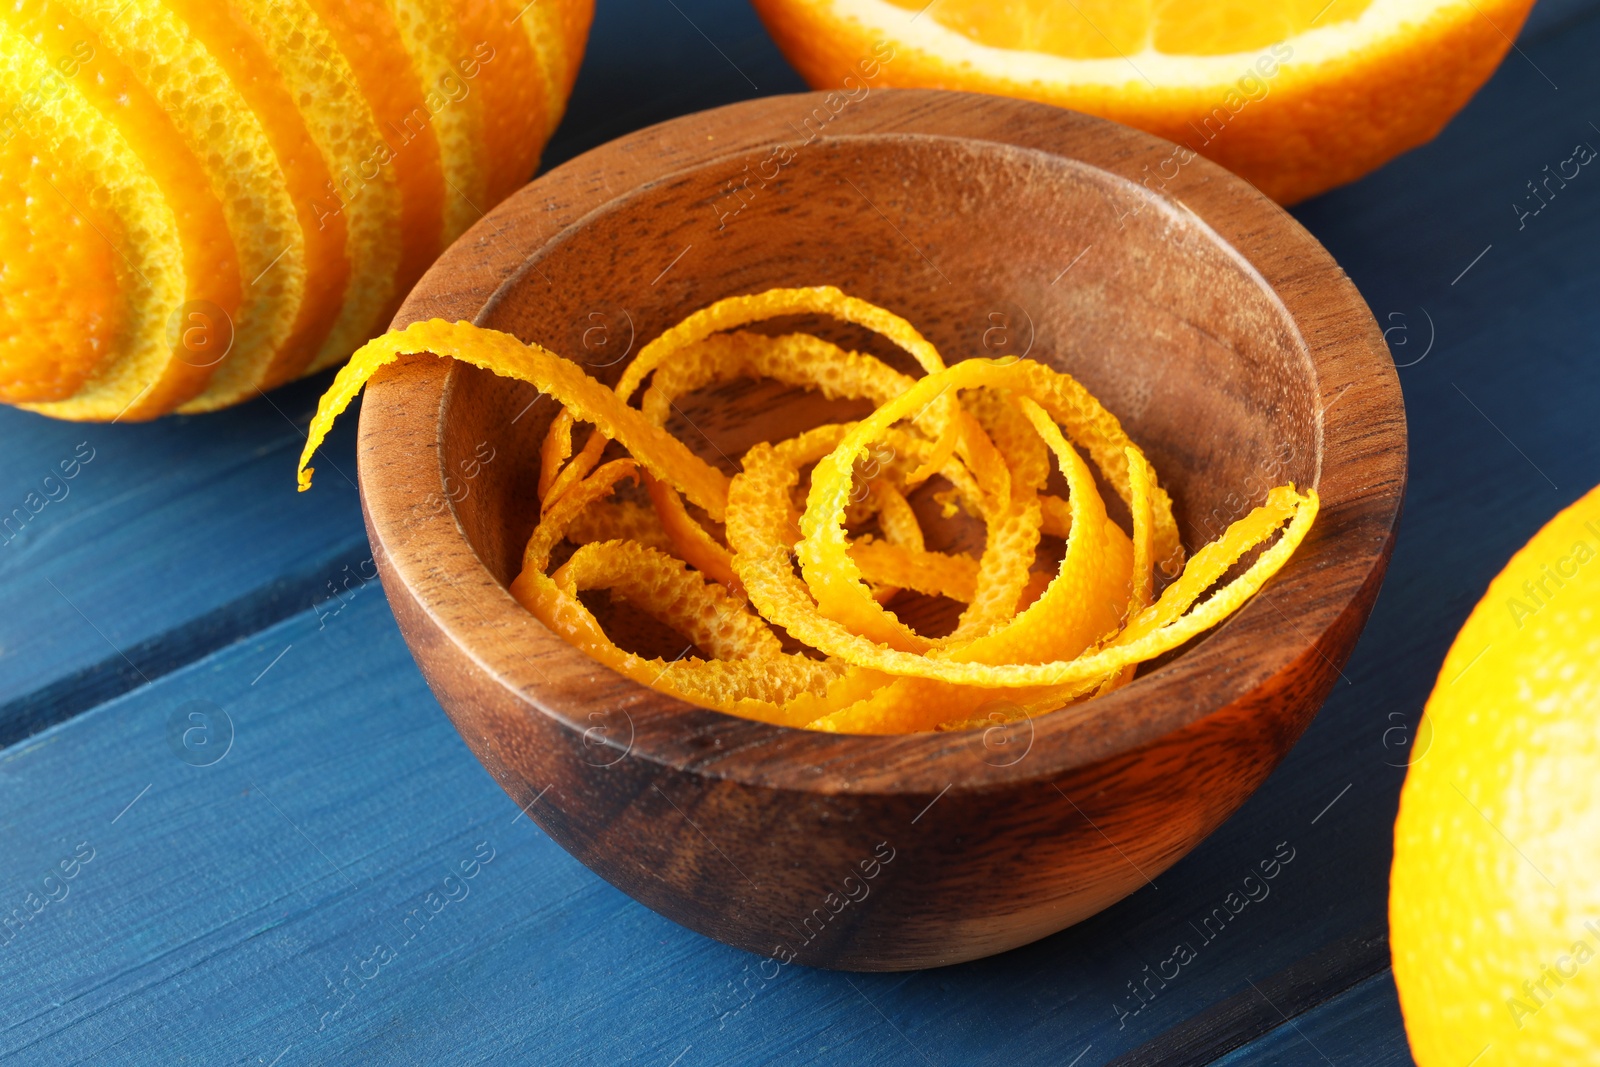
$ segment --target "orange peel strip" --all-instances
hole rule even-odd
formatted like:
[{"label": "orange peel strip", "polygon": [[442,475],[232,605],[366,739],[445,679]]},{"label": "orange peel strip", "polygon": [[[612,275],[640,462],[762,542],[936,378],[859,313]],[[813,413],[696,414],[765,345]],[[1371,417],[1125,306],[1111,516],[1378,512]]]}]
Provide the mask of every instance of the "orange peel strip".
[{"label": "orange peel strip", "polygon": [[646,477],[645,485],[661,525],[681,558],[729,590],[742,596],[743,587],[733,569],[731,553],[689,514],[681,497],[670,486],[656,478]]},{"label": "orange peel strip", "polygon": [[[1226,618],[1278,571],[1303,540],[1318,514],[1318,494],[1283,485],[1184,564],[1170,499],[1116,418],[1070,376],[1032,361],[972,359],[947,368],[932,345],[900,317],[824,285],[728,298],[696,313],[647,344],[610,389],[554,353],[495,331],[435,319],[377,339],[358,351],[319,404],[300,463],[300,489],[310,484],[309,460],[335,418],[373,374],[403,354],[439,354],[533,384],[562,404],[540,448],[541,513],[510,591],[546,626],[609,668],[692,703],[774,723],[846,732],[875,733],[979,726],[1048,710],[1128,684],[1140,663],[1175,648]],[[736,377],[766,378],[879,405],[861,422],[816,427],[779,443],[755,445],[731,481],[664,429],[677,395]],[[982,558],[927,551],[920,523],[901,489],[939,472],[988,528]],[[625,652],[611,640],[577,593],[606,588],[712,655],[665,662]],[[773,337],[737,327],[798,312],[824,314],[874,330],[909,353],[927,373],[915,380],[880,360],[801,333]],[[915,634],[879,602],[898,587],[966,602],[954,634],[938,640]],[[1130,509],[1132,537],[1110,520],[1081,448]],[[1067,550],[1053,576],[1031,572],[1040,533],[1064,538]],[[869,500],[856,500],[857,464],[877,441],[889,446],[890,459],[878,455]],[[651,507],[613,497],[618,482],[643,475]],[[782,651],[773,624],[830,659]],[[726,547],[686,509],[685,497],[726,528]],[[1068,485],[1067,499],[1044,494],[1052,454]],[[868,521],[875,511],[882,537],[849,538],[846,521]],[[580,546],[552,576],[545,571],[563,538]],[[582,449],[573,456],[571,431],[578,420],[594,426]],[[802,468],[814,463],[802,513],[794,500]],[[599,463],[611,439],[632,457]],[[1156,567],[1176,580],[1154,598]],[[1256,558],[1232,580],[1217,584],[1252,551]],[[628,400],[654,374],[637,411]]]},{"label": "orange peel strip", "polygon": [[884,538],[888,543],[913,551],[926,551],[924,535],[919,520],[905,495],[895,486],[888,484],[875,485],[872,494],[876,508],[879,526]]},{"label": "orange peel strip", "polygon": [[[873,330],[907,352],[928,372],[945,368],[937,350],[906,320],[864,300],[848,296],[834,286],[778,288],[759,293],[725,298],[691,315],[647,344],[626,368],[614,391],[626,402],[652,372],[683,351],[721,332],[784,315],[819,313]],[[572,461],[584,476],[598,463],[605,442],[591,440]],[[942,431],[948,413],[942,406],[934,415]],[[553,423],[550,432],[570,432],[570,424],[563,429]]]},{"label": "orange peel strip", "polygon": [[[1130,508],[1133,528],[1133,566],[1128,608],[1129,618],[1150,604],[1154,585],[1151,486],[1154,481],[1154,473],[1145,457],[1135,449],[1127,450],[1132,500]],[[1131,682],[1136,674],[1137,665],[1129,665],[1106,680],[1097,691],[1097,696],[1106,694]]]},{"label": "orange peel strip", "polygon": [[794,333],[774,336],[741,330],[708,336],[675,355],[672,361],[658,368],[642,403],[642,409],[665,422],[667,403],[679,395],[715,382],[740,377],[769,378],[788,385],[815,388],[828,398],[865,398],[881,404],[908,388],[915,380],[874,356],[848,350],[816,336]]},{"label": "orange peel strip", "polygon": [[[925,551],[925,541],[919,521],[905,496],[898,488],[886,482],[879,482],[872,486],[868,501],[887,543],[915,552]],[[862,564],[864,573],[875,583],[874,598],[880,603],[886,604],[900,591],[899,587],[886,583],[881,575],[873,574],[870,566]]]},{"label": "orange peel strip", "polygon": [[585,590],[604,588],[691,640],[692,644],[719,660],[775,658],[782,654],[781,644],[765,622],[745,608],[741,599],[732,598],[722,587],[687,569],[686,562],[635,542],[618,540],[583,545],[552,576],[553,581],[571,594]]},{"label": "orange peel strip", "polygon": [[760,293],[726,298],[697,311],[647,344],[625,371],[615,390],[626,400],[652,371],[682,350],[720,332],[777,317],[808,313],[822,314],[870,329],[902,348],[928,372],[942,370],[946,366],[937,351],[908,321],[867,301],[851,297],[832,286],[777,288]]},{"label": "orange peel strip", "polygon": [[592,502],[572,519],[565,531],[566,539],[576,545],[613,540],[629,540],[665,552],[675,551],[674,543],[664,529],[653,506],[630,500],[605,499]]},{"label": "orange peel strip", "polygon": [[[1013,365],[1028,384],[1017,389],[1037,401],[1090,456],[1115,491],[1131,508],[1132,498],[1126,449],[1134,446],[1116,417],[1101,404],[1084,386],[1069,375],[1028,360],[1022,360]],[[1176,574],[1182,565],[1184,556],[1169,495],[1152,480],[1151,489],[1154,547],[1158,563],[1168,575]]]},{"label": "orange peel strip", "polygon": [[1032,605],[1047,587],[1049,576],[1031,573],[1042,527],[1042,500],[1039,496],[1051,469],[1048,451],[1038,434],[1008,397],[990,389],[975,389],[964,394],[961,402],[994,445],[996,456],[1008,471],[1009,499],[999,484],[986,516],[986,542],[973,597],[953,633],[938,645],[955,645],[986,634],[1011,621],[1019,608]]},{"label": "orange peel strip", "polygon": [[426,353],[459,360],[500,375],[530,382],[629,450],[640,465],[657,477],[669,479],[716,519],[721,519],[726,504],[727,478],[662,429],[653,426],[579,366],[537,345],[525,344],[511,335],[461,322],[453,324],[437,319],[417,323],[369,342],[353,355],[320,401],[299,463],[299,489],[309,488],[314,470],[306,465],[334,421],[373,374],[402,355]]},{"label": "orange peel strip", "polygon": [[753,660],[707,661],[689,657],[669,662],[642,657],[618,648],[575,594],[544,573],[555,545],[559,544],[572,520],[587,507],[611,494],[617,482],[637,474],[637,463],[625,458],[604,464],[555,503],[536,527],[524,551],[523,569],[511,586],[511,594],[550,630],[604,665],[633,680],[695,704],[729,712],[739,706],[741,713],[771,721],[783,721],[782,705],[806,692],[821,695],[844,671],[841,666],[790,654]]},{"label": "orange peel strip", "polygon": [[959,647],[934,653],[955,660],[994,664],[1065,659],[1075,655],[1118,626],[1125,612],[1132,553],[1126,536],[1108,519],[1089,468],[1044,410],[1026,397],[1017,399],[1018,405],[1056,457],[1068,483],[1073,528],[1060,567],[1039,599],[994,633]]},{"label": "orange peel strip", "polygon": [[[1271,489],[1264,503],[1229,526],[1222,536],[1197,551],[1177,580],[1167,587],[1157,601],[1131,619],[1116,641],[1127,644],[1178,621],[1196,600],[1249,551],[1266,540],[1286,520],[1291,520],[1283,539],[1260,557],[1250,571],[1255,571],[1268,554],[1280,551],[1282,544],[1293,536],[1295,545],[1315,516],[1319,504],[1316,492],[1308,489],[1305,495],[1297,494],[1291,484]],[[1245,575],[1233,584],[1244,581]]]},{"label": "orange peel strip", "polygon": [[[1073,533],[1059,570],[1036,601],[994,635],[930,655],[985,664],[1072,657],[1117,625],[1123,612],[1117,596],[1126,597],[1133,552],[1122,532],[1108,520],[1088,467],[1037,403],[1020,398],[1020,410],[1057,458],[1068,481]],[[1013,694],[992,688],[925,678],[899,678],[852,707],[840,709],[812,724],[814,728],[845,732],[878,733],[934,729],[946,721],[982,717],[983,708],[1005,707],[1012,714],[1025,713]],[[1070,696],[1047,687],[1024,695],[1029,707],[1058,706]]]},{"label": "orange peel strip", "polygon": [[[542,507],[552,502],[551,489],[572,451],[571,431],[573,423],[572,413],[567,408],[561,408],[556,413],[542,443],[540,453],[541,465],[538,492]],[[557,426],[563,428],[558,432]]]},{"label": "orange peel strip", "polygon": [[541,494],[541,508],[549,506],[591,473],[602,454],[609,439],[591,427],[579,461],[574,461],[557,470],[548,490]]},{"label": "orange peel strip", "polygon": [[[790,385],[818,388],[828,398],[866,398],[880,403],[908,389],[914,381],[875,357],[845,350],[823,339],[801,334],[771,336],[741,331],[704,338],[658,369],[642,399],[641,411],[652,424],[664,427],[678,395],[739,377],[768,378]],[[689,515],[677,493],[663,481],[648,477],[645,484],[664,528],[682,558],[733,591],[742,591],[729,551]],[[896,445],[924,456],[923,468],[949,466],[957,435],[947,432],[948,447],[935,442],[930,453],[902,434],[894,435]],[[896,489],[884,483],[880,488],[902,506],[893,521],[915,525],[915,516]],[[1003,461],[996,453],[989,458],[988,469],[1006,478]],[[580,466],[573,463],[556,479],[558,487]],[[916,527],[917,543],[921,546],[921,527]],[[948,421],[951,428],[959,428],[957,419]]]},{"label": "orange peel strip", "polygon": [[877,585],[910,589],[923,594],[946,597],[966,603],[972,601],[977,580],[978,562],[969,556],[911,549],[882,540],[863,539],[851,544],[850,553],[869,581]]},{"label": "orange peel strip", "polygon": [[[818,612],[876,643],[902,651],[922,653],[935,646],[933,641],[912,631],[871,596],[858,567],[848,557],[844,525],[844,510],[849,498],[853,468],[871,443],[882,438],[894,423],[947,397],[953,403],[958,389],[985,384],[1006,367],[989,360],[971,360],[929,375],[855,425],[834,450],[816,464],[802,524],[803,538],[797,550],[805,580],[816,602]],[[990,519],[991,544],[1003,525]],[[1023,582],[1016,583],[1017,594]]]},{"label": "orange peel strip", "polygon": [[[1278,541],[1264,552],[1247,571],[1182,617],[1165,622],[1163,612],[1171,590],[1139,616],[1157,620],[1147,628],[1119,638],[1106,648],[1071,659],[983,664],[955,658],[954,651],[970,654],[971,646],[927,656],[883,645],[820,614],[804,594],[816,586],[801,583],[789,572],[787,552],[780,551],[787,517],[783,498],[807,449],[799,444],[807,434],[777,446],[759,446],[746,456],[746,470],[730,487],[729,539],[735,550],[735,564],[758,611],[799,639],[845,662],[891,674],[997,688],[1096,684],[1123,667],[1160,655],[1220,621],[1247,599],[1286,561],[1312,524],[1318,505],[1314,490],[1302,496],[1287,488],[1282,491],[1293,501],[1292,516]],[[866,419],[847,432],[837,447],[818,463],[818,469],[850,455],[849,443],[869,437]],[[974,364],[973,378],[1008,371],[1007,367],[970,361],[952,368],[952,372]],[[1042,432],[1055,424],[1040,411],[1035,420]],[[1050,589],[1023,616],[1037,611],[1052,593]],[[1080,515],[1074,514],[1074,535],[1081,533]],[[1069,447],[1061,450],[1060,457],[1075,456]],[[821,441],[806,442],[814,452]],[[802,554],[807,546],[804,540],[796,548]],[[860,570],[850,563],[858,583]],[[813,495],[819,490],[813,473]],[[1275,525],[1261,535],[1271,537]],[[1115,525],[1101,522],[1102,531]]]},{"label": "orange peel strip", "polygon": [[[892,395],[910,385],[911,379],[874,357],[848,351],[816,337],[796,333],[778,337],[742,332],[707,336],[681,352],[673,362],[660,366],[641,403],[641,411],[652,424],[664,427],[679,395],[738,377],[772,378],[785,384],[818,387],[828,398],[868,396],[874,399]],[[688,514],[679,495],[665,482],[649,478],[645,484],[663,525],[681,557],[728,588],[743,592],[732,566],[731,554]]]},{"label": "orange peel strip", "polygon": [[[987,668],[986,678],[952,677],[959,685],[941,688],[927,685],[922,678],[902,678],[855,705],[837,709],[806,724],[810,729],[849,733],[898,733],[949,727],[975,727],[1054,710],[1077,699],[1117,671],[1163,654],[1216,625],[1252,596],[1288,560],[1311,527],[1319,506],[1314,489],[1301,496],[1286,486],[1272,491],[1279,498],[1234,524],[1237,536],[1212,543],[1228,545],[1195,568],[1195,581],[1175,595],[1176,582],[1140,618],[1150,620],[1136,632],[1131,627],[1100,649],[1065,662]],[[1240,576],[1191,610],[1197,585],[1201,592],[1241,556],[1283,526],[1282,535]],[[980,714],[987,707],[992,716]]]},{"label": "orange peel strip", "polygon": [[[776,337],[740,331],[706,337],[684,351],[672,362],[660,367],[641,401],[641,411],[652,424],[664,427],[679,395],[738,377],[771,378],[785,384],[817,388],[831,399],[865,397],[880,401],[906,389],[913,381],[874,357],[848,351],[819,338],[797,333]],[[736,593],[742,590],[727,549],[688,514],[679,495],[665,482],[649,477],[645,484],[665,530],[682,558]],[[545,448],[549,451],[554,434],[546,437]],[[569,475],[580,465],[574,464],[564,473]]]},{"label": "orange peel strip", "polygon": [[[1081,436],[1108,481],[1131,502],[1126,448],[1134,447],[1113,416],[1067,375],[1027,361],[973,359],[923,377],[912,388],[859,422],[849,436],[816,466],[802,526],[804,537],[797,550],[806,580],[821,613],[883,645],[903,651],[924,652],[933,645],[906,627],[872,598],[857,568],[847,557],[842,521],[848,469],[892,422],[958,390],[982,387],[1011,390],[1028,397],[1077,439]],[[1169,561],[1181,555],[1169,498],[1158,486],[1151,486],[1156,551]]]},{"label": "orange peel strip", "polygon": [[1066,501],[1052,495],[1045,494],[1040,496],[1041,512],[1041,532],[1064,540],[1070,535],[1070,510]]}]

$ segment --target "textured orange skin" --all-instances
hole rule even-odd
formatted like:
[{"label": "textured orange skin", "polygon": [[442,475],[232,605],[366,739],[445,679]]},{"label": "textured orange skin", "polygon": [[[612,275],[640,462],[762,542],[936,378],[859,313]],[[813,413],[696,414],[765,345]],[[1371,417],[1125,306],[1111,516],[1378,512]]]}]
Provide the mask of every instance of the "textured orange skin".
[{"label": "textured orange skin", "polygon": [[[19,176],[0,200],[18,205],[0,231],[0,282],[7,282],[0,307],[0,403],[67,402],[118,353],[118,330],[128,312],[117,223],[92,209],[87,190],[74,190],[49,161],[33,162],[36,150],[21,139],[0,148],[0,171]],[[575,80],[593,10],[593,0],[542,0],[533,8],[518,0],[450,0],[443,16],[458,25],[463,60],[480,59],[472,91],[482,97],[487,184],[479,211],[486,211],[529,179]],[[166,0],[168,6],[217,59],[261,122],[280,164],[306,244],[306,291],[291,332],[262,373],[264,389],[303,375],[338,317],[350,277],[344,213],[315,210],[335,181],[270,53],[222,0]],[[438,138],[428,122],[407,141],[397,132],[418,107],[426,115],[425,94],[386,0],[308,0],[355,72],[353,91],[368,99],[388,145],[399,189],[402,242],[393,307],[443,248],[445,203],[454,193],[445,182]],[[74,83],[127,136],[177,216],[190,299],[210,301],[231,316],[237,313],[243,289],[235,246],[220,204],[183,137],[148,90],[103,47]],[[159,417],[201,393],[216,367],[195,367],[180,349],[156,382],[116,418],[129,421]],[[95,37],[51,0],[9,5],[5,17],[52,55],[69,54],[73,42]],[[523,29],[533,22],[541,36],[537,53]],[[490,61],[473,54],[479,42],[495,49]],[[71,409],[46,413],[95,420],[110,416],[73,414]],[[49,206],[40,191],[71,202]],[[60,196],[42,181],[53,177]]]},{"label": "textured orange skin", "polygon": [[[568,0],[547,5],[542,0],[539,5],[557,38],[558,46],[551,53],[554,69],[551,76],[560,90],[561,105],[548,109],[544,136],[548,138],[554,131],[561,117],[565,101],[570,94],[578,73],[579,65],[593,14],[594,0]],[[512,4],[516,0],[505,0]]]},{"label": "textured orange skin", "polygon": [[530,179],[537,164],[548,105],[538,78],[528,76],[535,60],[528,39],[514,19],[516,12],[500,0],[458,0],[462,56],[470,56],[481,41],[494,49],[491,61],[480,64],[477,91],[481,93],[487,149],[486,203],[473,205],[482,213]]},{"label": "textured orange skin", "polygon": [[381,320],[390,318],[410,288],[443,249],[443,211],[446,194],[437,136],[430,120],[406,126],[407,119],[417,114],[429,116],[420,82],[388,6],[380,0],[308,0],[334,36],[376,118],[384,141],[395,157],[385,165],[393,169],[400,193],[401,251],[396,273],[396,290]]},{"label": "textured orange skin", "polygon": [[118,260],[112,244],[119,236],[115,218],[93,211],[88,190],[21,130],[0,144],[0,246],[6,250],[0,265],[0,401],[50,401],[67,397],[80,388],[114,343],[122,311],[119,295]]},{"label": "textured orange skin", "polygon": [[212,0],[166,0],[166,6],[183,19],[225,70],[260,121],[281,164],[306,246],[306,279],[303,300],[291,333],[274,357],[265,374],[263,389],[297,378],[309,364],[337,318],[349,276],[349,265],[345,258],[346,227],[343,212],[326,212],[320,222],[312,205],[325,195],[330,173],[294,101],[264,46],[235,15],[231,6]]},{"label": "textured orange skin", "polygon": [[1389,914],[1394,976],[1413,1054],[1420,1067],[1559,1067],[1600,1063],[1600,816],[1600,492],[1598,487],[1553,518],[1510,560],[1469,616],[1447,655],[1417,734],[1396,824]]},{"label": "textured orange skin", "polygon": [[[107,49],[102,47],[80,71],[73,84],[133,143],[175,215],[182,242],[188,301],[209,301],[230,317],[237,313],[242,293],[237,254],[220,202],[206,180],[204,170],[163,107]],[[154,417],[199,394],[213,373],[216,366],[196,366],[186,360],[180,343],[158,379],[121,414],[126,421]],[[70,55],[75,41],[97,41],[97,35],[57,3],[39,0],[4,15],[13,27],[33,39],[47,55]]]},{"label": "textured orange skin", "polygon": [[[1269,94],[1230,116],[1225,128],[1208,142],[1199,127],[1205,116],[1222,105],[1227,86],[1158,91],[1136,80],[1115,93],[993,77],[896,40],[893,60],[883,64],[871,85],[969,90],[1031,99],[1108,118],[1177,142],[1241,175],[1281,204],[1292,204],[1365,175],[1401,153],[1433,138],[1497,68],[1531,8],[1533,0],[1479,0],[1465,17],[1437,17],[1412,34],[1310,69],[1290,62],[1271,80]],[[847,75],[862,79],[857,64],[871,55],[878,40],[853,21],[836,19],[822,5],[805,0],[751,0],[783,53],[814,89],[839,89]],[[1239,77],[1249,71],[1257,53],[1241,57]],[[1152,173],[1149,184],[1159,189],[1162,177]]]}]

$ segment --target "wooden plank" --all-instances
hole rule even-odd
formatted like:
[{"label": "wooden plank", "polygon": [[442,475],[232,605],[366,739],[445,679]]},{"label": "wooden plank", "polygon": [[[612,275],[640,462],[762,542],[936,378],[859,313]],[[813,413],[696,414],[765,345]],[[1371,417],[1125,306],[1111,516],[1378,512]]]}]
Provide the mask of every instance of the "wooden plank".
[{"label": "wooden plank", "polygon": [[1280,1067],[1285,1064],[1334,1065],[1359,1065],[1363,1067],[1414,1067],[1405,1036],[1392,976],[1386,970],[1311,1011],[1278,1028],[1252,1044],[1216,1062],[1218,1067]]},{"label": "wooden plank", "polygon": [[[1331,919],[1319,915],[1331,829],[1281,775],[1250,811],[1150,888],[1082,926],[996,959],[912,975],[853,975],[779,967],[687,932],[635,904],[581,868],[528,821],[475,762],[421,683],[381,598],[361,597],[324,627],[307,612],[8,749],[0,758],[0,853],[8,859],[0,899],[0,1055],[20,1063],[236,1061],[255,1063],[382,1062],[667,1062],[692,1045],[693,1062],[881,1063],[1101,1063],[1214,1004],[1325,936]],[[1119,1021],[1117,1008],[1176,937],[1194,941],[1200,954],[1144,1008]],[[1284,860],[1261,900],[1212,928],[1209,911],[1275,854]],[[66,860],[75,877],[45,879]],[[472,868],[480,841],[491,862]]]},{"label": "wooden plank", "polygon": [[[311,495],[293,492],[293,468],[310,414],[330,376],[322,375],[236,409],[139,425],[68,424],[0,407],[0,449],[8,459],[0,473],[0,600],[9,610],[0,613],[0,744],[6,744],[166,672],[335,594],[347,598],[350,575],[373,575],[353,485],[334,474]],[[328,465],[354,473],[353,423],[341,428]]]}]

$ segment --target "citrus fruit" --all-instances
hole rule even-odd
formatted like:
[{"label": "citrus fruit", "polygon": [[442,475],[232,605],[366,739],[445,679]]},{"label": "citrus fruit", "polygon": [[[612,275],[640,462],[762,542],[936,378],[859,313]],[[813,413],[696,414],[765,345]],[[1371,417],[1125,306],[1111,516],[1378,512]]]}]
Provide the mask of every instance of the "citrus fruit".
[{"label": "citrus fruit", "polygon": [[[948,88],[1029,98],[1122,122],[1174,141],[1180,148],[1144,180],[1154,189],[1172,180],[1197,153],[1229,167],[1281,203],[1293,203],[1365,174],[1400,153],[1431,138],[1485,81],[1510,47],[1533,0],[1076,0],[752,0],[783,53],[814,88],[835,90],[846,103],[879,86]],[[824,108],[807,127],[818,133],[838,109]]]},{"label": "citrus fruit", "polygon": [[1432,741],[1415,751],[1401,797],[1391,882],[1390,919],[1394,974],[1414,1056],[1421,1067],[1600,1063],[1600,488],[1557,515],[1513,557],[1472,612],[1446,658],[1424,714]]},{"label": "citrus fruit", "polygon": [[220,408],[344,359],[385,325],[410,287],[447,244],[528,178],[565,105],[592,15],[592,0],[127,0],[19,0],[0,11],[0,194],[9,208],[0,224],[0,400],[66,419],[128,420]]}]

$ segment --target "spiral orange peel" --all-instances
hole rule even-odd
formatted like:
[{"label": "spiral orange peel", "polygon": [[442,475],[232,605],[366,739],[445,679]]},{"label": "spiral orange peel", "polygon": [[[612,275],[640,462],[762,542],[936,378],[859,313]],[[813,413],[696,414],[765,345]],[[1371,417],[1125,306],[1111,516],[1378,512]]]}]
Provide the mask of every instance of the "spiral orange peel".
[{"label": "spiral orange peel", "polygon": [[[309,460],[333,421],[372,376],[402,356],[433,353],[531,384],[560,404],[540,447],[541,510],[511,592],[544,625],[617,673],[690,703],[779,725],[858,734],[957,729],[1040,714],[1129,685],[1141,664],[1181,646],[1232,614],[1287,562],[1312,526],[1320,504],[1315,490],[1283,485],[1185,562],[1171,501],[1146,456],[1111,413],[1070,375],[1029,359],[969,359],[947,367],[935,347],[900,316],[826,286],[776,290],[718,301],[651,340],[610,388],[554,352],[469,323],[419,322],[358,350],[321,401],[300,460],[300,488],[310,486]],[[859,421],[825,424],[747,449],[730,478],[668,431],[680,397],[739,378],[766,379],[876,406]],[[670,662],[620,648],[579,596],[600,589],[684,638],[684,652]],[[803,333],[772,335],[742,329],[767,319],[821,314],[872,330],[915,361],[923,375],[913,378],[879,358]],[[981,556],[930,549],[911,495],[936,476],[949,488],[927,489],[951,516],[959,506],[986,526]],[[898,617],[891,606],[906,592],[960,602],[961,616],[947,635],[926,635]],[[1128,531],[1109,517],[1096,477],[1127,506]],[[1042,535],[1066,543],[1052,574],[1041,570]],[[1068,487],[1064,497],[1045,492],[1053,462]],[[616,495],[627,480],[641,482],[648,502]],[[579,421],[594,428],[575,454],[571,434]],[[611,441],[628,456],[601,463]],[[561,544],[574,546],[552,572]]]}]

